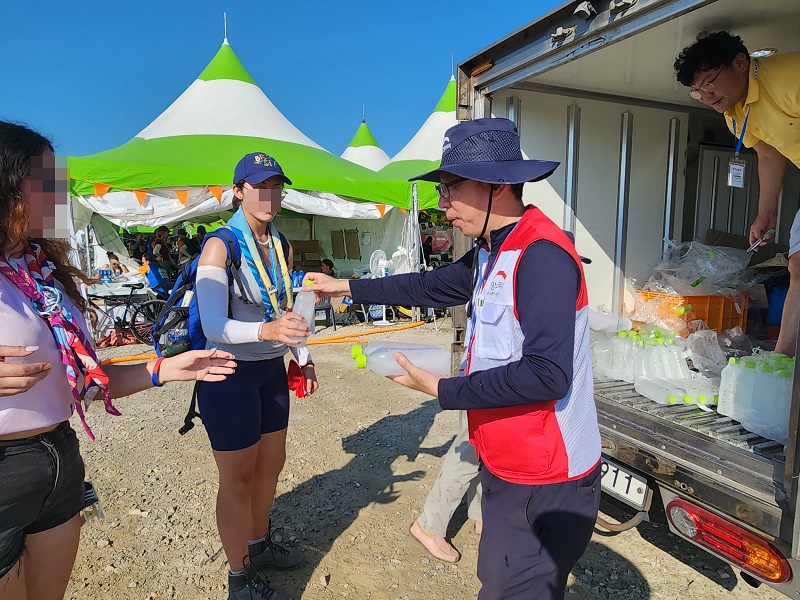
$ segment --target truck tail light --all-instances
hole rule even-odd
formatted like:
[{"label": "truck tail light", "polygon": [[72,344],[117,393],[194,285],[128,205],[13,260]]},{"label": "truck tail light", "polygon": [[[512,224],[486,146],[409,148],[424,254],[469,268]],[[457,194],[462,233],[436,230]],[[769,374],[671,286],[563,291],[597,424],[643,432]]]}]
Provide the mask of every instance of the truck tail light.
[{"label": "truck tail light", "polygon": [[673,499],[667,506],[667,514],[671,523],[680,534],[753,575],[771,583],[782,583],[791,579],[791,567],[783,555],[768,541],[733,523],[682,499]]}]

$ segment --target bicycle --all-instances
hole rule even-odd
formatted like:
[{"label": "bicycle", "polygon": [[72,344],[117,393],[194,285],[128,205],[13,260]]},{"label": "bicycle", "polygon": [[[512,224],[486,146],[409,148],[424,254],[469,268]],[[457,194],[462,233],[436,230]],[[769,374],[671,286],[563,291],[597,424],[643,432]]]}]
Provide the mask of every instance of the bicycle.
[{"label": "bicycle", "polygon": [[[96,331],[100,325],[104,325],[108,322],[113,323],[114,331],[123,336],[129,332],[141,343],[153,346],[152,333],[152,328],[158,316],[166,303],[163,299],[151,298],[144,301],[134,297],[134,292],[145,287],[143,283],[126,283],[121,286],[131,289],[127,297],[114,296],[105,296],[94,294],[87,294],[88,305],[94,310],[88,311],[92,327]],[[115,316],[112,312],[115,308],[125,306],[122,316]],[[105,308],[98,305],[95,300],[102,300]],[[103,316],[104,320],[100,320],[98,314]]]}]

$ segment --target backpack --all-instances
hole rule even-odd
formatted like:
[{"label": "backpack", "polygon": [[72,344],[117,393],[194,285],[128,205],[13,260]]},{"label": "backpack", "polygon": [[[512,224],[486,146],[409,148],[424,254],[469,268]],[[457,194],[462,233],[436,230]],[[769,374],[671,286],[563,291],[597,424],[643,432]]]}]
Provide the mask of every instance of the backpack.
[{"label": "backpack", "polygon": [[[152,338],[157,356],[163,357],[173,356],[189,350],[205,349],[207,340],[202,330],[195,292],[196,278],[199,255],[181,268],[165,304],[154,323],[152,331]],[[221,239],[226,245],[227,249],[226,269],[230,282],[235,281],[240,291],[244,290],[239,273],[241,265],[241,252],[235,235],[228,228],[221,228],[206,236],[206,240],[213,238]],[[232,310],[229,303],[229,318]]]}]

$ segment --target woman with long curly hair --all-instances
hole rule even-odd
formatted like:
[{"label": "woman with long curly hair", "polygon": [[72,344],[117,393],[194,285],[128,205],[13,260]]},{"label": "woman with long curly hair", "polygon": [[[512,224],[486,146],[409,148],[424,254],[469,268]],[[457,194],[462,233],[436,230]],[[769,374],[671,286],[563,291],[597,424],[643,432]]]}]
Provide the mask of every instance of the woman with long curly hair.
[{"label": "woman with long curly hair", "polygon": [[119,414],[111,401],[174,380],[222,381],[235,367],[232,354],[215,350],[194,351],[137,365],[99,365],[83,315],[85,304],[76,281],[88,279],[68,261],[69,245],[65,240],[47,239],[55,230],[56,205],[66,200],[66,191],[57,178],[51,141],[22,125],[0,121],[0,323],[0,490],[0,596],[5,600],[49,600],[63,597],[77,552],[84,504],[84,470],[76,434],[68,422],[75,411],[88,435],[92,433],[84,419],[84,411],[94,395],[101,399],[108,413]]}]

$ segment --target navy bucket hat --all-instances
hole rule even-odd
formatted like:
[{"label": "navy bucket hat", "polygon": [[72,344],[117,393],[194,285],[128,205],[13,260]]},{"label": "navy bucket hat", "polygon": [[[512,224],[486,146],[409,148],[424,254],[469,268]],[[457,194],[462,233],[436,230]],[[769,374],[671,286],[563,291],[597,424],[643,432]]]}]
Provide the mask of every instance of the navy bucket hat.
[{"label": "navy bucket hat", "polygon": [[444,137],[441,163],[438,169],[410,179],[410,181],[418,180],[440,182],[440,174],[444,172],[480,182],[494,184],[514,184],[538,181],[546,178],[554,172],[560,163],[551,161],[535,160],[524,160],[521,152],[519,135],[516,126],[512,121],[502,118],[484,118],[461,123],[447,130]]}]

